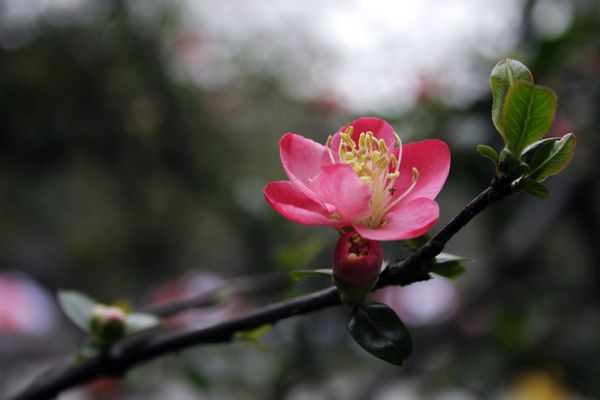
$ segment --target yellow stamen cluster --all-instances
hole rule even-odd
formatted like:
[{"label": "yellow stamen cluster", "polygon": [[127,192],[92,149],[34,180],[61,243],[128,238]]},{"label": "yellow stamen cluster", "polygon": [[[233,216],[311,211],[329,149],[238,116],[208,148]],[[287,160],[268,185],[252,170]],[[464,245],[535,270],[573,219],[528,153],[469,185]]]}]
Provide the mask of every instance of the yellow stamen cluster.
[{"label": "yellow stamen cluster", "polygon": [[[357,174],[361,182],[372,187],[373,191],[371,202],[371,215],[366,221],[358,221],[375,229],[385,224],[385,214],[408,194],[414,187],[418,178],[418,172],[416,168],[412,168],[412,184],[404,193],[395,195],[394,182],[399,176],[400,160],[396,156],[390,150],[383,139],[377,139],[371,131],[361,132],[357,144],[353,139],[354,127],[349,125],[340,135],[340,141],[338,152],[340,161],[350,165]],[[327,146],[331,160],[335,162],[332,150],[332,138],[328,137]],[[401,140],[397,134],[393,132],[394,137],[401,149]]]},{"label": "yellow stamen cluster", "polygon": [[[389,150],[384,140],[375,138],[373,132],[362,132],[359,137],[358,146],[352,138],[354,129],[351,125],[344,132],[340,133],[340,145],[338,151],[341,160],[352,166],[362,182],[371,185],[385,172],[386,174],[386,179],[396,179],[399,175],[398,169],[399,165],[398,160],[394,154],[388,154]],[[394,172],[388,172],[390,163]],[[400,144],[400,138],[394,133],[396,139]]]}]

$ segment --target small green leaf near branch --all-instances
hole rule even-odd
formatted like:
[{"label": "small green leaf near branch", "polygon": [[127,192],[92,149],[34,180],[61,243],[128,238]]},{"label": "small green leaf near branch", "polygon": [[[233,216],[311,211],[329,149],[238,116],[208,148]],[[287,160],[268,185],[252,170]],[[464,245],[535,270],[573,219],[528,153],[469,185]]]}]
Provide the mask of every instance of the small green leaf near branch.
[{"label": "small green leaf near branch", "polygon": [[126,315],[125,322],[125,331],[126,335],[130,335],[146,330],[156,327],[160,324],[160,319],[154,315],[143,313],[130,313]]},{"label": "small green leaf near branch", "polygon": [[550,196],[550,191],[541,183],[535,180],[524,177],[518,181],[516,185],[518,189],[523,191],[536,197],[542,198],[546,198]]},{"label": "small green leaf near branch", "polygon": [[530,169],[526,176],[539,182],[543,181],[548,177],[560,173],[566,168],[573,158],[576,145],[576,138],[571,132],[560,138],[550,138],[540,141],[538,145],[529,152],[531,154],[529,163]]},{"label": "small green leaf near branch", "polygon": [[418,237],[410,239],[404,241],[404,243],[410,250],[415,251],[417,250],[425,244],[431,239],[431,235],[428,233],[426,233]]},{"label": "small green leaf near branch", "polygon": [[66,290],[60,290],[57,295],[60,306],[70,320],[85,332],[89,332],[90,328],[89,324],[94,308],[97,304],[97,302],[85,295],[76,291]]},{"label": "small green leaf near branch", "polygon": [[497,152],[491,147],[487,145],[482,144],[478,144],[476,149],[479,154],[484,157],[488,159],[493,163],[496,168],[498,168],[499,160],[499,156]]},{"label": "small green leaf near branch", "polygon": [[493,97],[492,114],[492,119],[495,126],[498,131],[506,140],[504,132],[504,120],[503,116],[505,99],[510,88],[515,82],[521,81],[533,83],[533,77],[529,69],[523,64],[516,60],[506,58],[497,63],[493,69],[490,76],[490,85]]},{"label": "small green leaf near branch", "polygon": [[305,277],[312,276],[323,276],[331,278],[333,274],[332,269],[316,269],[314,270],[298,270],[290,271],[290,275],[292,279],[296,282],[300,280]]},{"label": "small green leaf near branch", "polygon": [[260,338],[268,332],[269,332],[272,327],[272,324],[265,324],[251,330],[241,331],[234,334],[233,339],[237,341],[245,341],[255,345],[260,346],[261,345]]},{"label": "small green leaf near branch", "polygon": [[431,271],[438,275],[445,277],[449,279],[454,279],[463,274],[466,270],[462,263],[473,261],[467,258],[455,255],[448,253],[441,253],[433,259],[435,264]]}]

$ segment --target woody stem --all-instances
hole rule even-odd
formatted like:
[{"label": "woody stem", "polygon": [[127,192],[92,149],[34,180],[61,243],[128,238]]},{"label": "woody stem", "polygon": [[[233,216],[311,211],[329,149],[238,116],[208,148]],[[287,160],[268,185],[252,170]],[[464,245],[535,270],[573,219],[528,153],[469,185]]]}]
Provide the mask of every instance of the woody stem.
[{"label": "woody stem", "polygon": [[[137,365],[155,359],[164,355],[198,345],[230,342],[237,332],[253,329],[266,324],[274,324],[279,321],[298,315],[307,314],[341,304],[338,292],[334,286],[326,289],[289,300],[269,305],[249,313],[206,328],[201,328],[183,332],[160,331],[129,338],[118,344],[101,357],[93,357],[80,364],[69,364],[60,368],[54,368],[49,372],[37,378],[21,392],[12,397],[13,400],[37,400],[53,398],[63,391],[89,382],[100,377],[121,377]],[[430,279],[431,264],[430,260],[441,252],[448,241],[477,215],[491,204],[508,196],[514,192],[509,182],[501,178],[495,178],[489,187],[477,196],[430,240],[410,257],[393,264],[382,273],[377,285],[378,288],[391,285],[406,285],[416,282]]]}]

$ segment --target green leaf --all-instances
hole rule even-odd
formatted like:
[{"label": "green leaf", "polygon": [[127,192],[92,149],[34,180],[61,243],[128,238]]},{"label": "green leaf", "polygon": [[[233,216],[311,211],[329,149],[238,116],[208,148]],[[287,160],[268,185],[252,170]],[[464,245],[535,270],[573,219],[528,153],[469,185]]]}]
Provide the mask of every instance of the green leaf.
[{"label": "green leaf", "polygon": [[505,132],[505,139],[508,149],[512,151],[515,157],[519,158],[524,148],[533,143],[541,139],[550,129],[555,113],[557,101],[555,93],[549,88],[527,82],[520,81],[511,86],[506,97],[502,115]]},{"label": "green leaf", "polygon": [[89,332],[90,328],[89,324],[94,308],[98,303],[92,299],[85,295],[76,291],[64,290],[60,290],[57,295],[60,306],[70,320],[80,328],[86,332]]},{"label": "green leaf", "polygon": [[425,244],[431,239],[431,235],[428,233],[426,233],[418,237],[410,239],[404,241],[405,245],[411,250],[415,251],[417,250]]},{"label": "green leaf", "polygon": [[160,323],[160,319],[154,315],[142,313],[130,313],[126,315],[125,324],[125,331],[126,335],[129,335],[145,330],[158,326]]},{"label": "green leaf", "polygon": [[448,253],[443,252],[441,253],[435,257],[435,263],[439,265],[447,263],[458,262],[469,262],[473,261],[471,259],[456,255]]},{"label": "green leaf", "polygon": [[245,331],[241,331],[234,334],[233,339],[239,341],[244,341],[249,343],[259,348],[263,348],[267,347],[260,341],[260,337],[267,333],[272,327],[272,324],[265,324],[250,330]]},{"label": "green leaf", "polygon": [[524,149],[522,159],[528,163],[529,167],[528,169],[529,171],[527,175],[529,175],[543,163],[545,162],[548,157],[552,152],[555,142],[559,141],[562,138],[552,137],[535,142]]},{"label": "green leaf", "polygon": [[504,129],[503,114],[505,98],[510,88],[515,82],[522,81],[533,83],[533,76],[527,67],[518,61],[508,58],[497,63],[493,69],[490,76],[490,85],[493,97],[492,114],[492,119],[496,128],[506,140],[504,136]]},{"label": "green leaf", "polygon": [[541,198],[546,198],[550,196],[549,190],[542,184],[535,180],[527,178],[524,178],[518,181],[518,189],[526,192],[534,196]]},{"label": "green leaf", "polygon": [[395,312],[385,304],[372,302],[370,303],[363,303],[355,308],[352,313],[348,325],[348,330],[357,343],[364,349],[373,355],[392,364],[401,365],[408,358],[412,351],[412,340],[407,329]]},{"label": "green leaf", "polygon": [[540,146],[536,147],[530,163],[531,171],[526,176],[541,182],[549,176],[555,175],[564,170],[571,161],[573,157],[576,145],[576,138],[572,133],[568,133],[561,138],[553,138],[544,140]]},{"label": "green leaf", "polygon": [[458,262],[452,262],[436,265],[431,271],[436,274],[444,277],[450,279],[454,279],[463,274],[467,270]]},{"label": "green leaf", "polygon": [[432,272],[436,274],[450,279],[454,279],[463,274],[467,270],[460,263],[466,262],[470,262],[473,260],[459,256],[447,253],[440,253],[434,260],[435,264],[433,268],[432,267]]},{"label": "green leaf", "polygon": [[491,147],[483,144],[479,144],[478,146],[477,144],[477,152],[482,156],[492,161],[495,166],[498,167],[499,159],[498,153]]},{"label": "green leaf", "polygon": [[253,329],[244,331],[236,332],[234,336],[234,340],[243,340],[252,342],[256,342],[259,338],[265,334],[272,328],[272,324],[265,324]]},{"label": "green leaf", "polygon": [[296,282],[303,278],[307,276],[326,276],[330,278],[331,278],[333,273],[331,269],[317,269],[315,270],[298,270],[290,271],[290,275],[292,279]]}]

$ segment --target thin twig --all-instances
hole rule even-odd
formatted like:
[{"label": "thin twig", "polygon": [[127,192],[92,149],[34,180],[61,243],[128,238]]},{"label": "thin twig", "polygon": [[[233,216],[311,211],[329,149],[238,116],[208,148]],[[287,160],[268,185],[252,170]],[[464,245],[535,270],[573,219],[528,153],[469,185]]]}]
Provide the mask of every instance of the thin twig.
[{"label": "thin twig", "polygon": [[[336,288],[333,287],[289,300],[266,306],[250,313],[209,327],[182,332],[159,332],[154,335],[144,335],[130,338],[117,345],[106,355],[89,359],[83,363],[54,369],[49,373],[40,376],[20,393],[13,397],[14,400],[36,400],[53,398],[66,389],[81,385],[103,376],[114,377],[124,376],[135,365],[157,358],[165,354],[202,344],[229,342],[237,332],[253,329],[265,324],[273,324],[279,321],[293,316],[310,313],[341,304]],[[490,186],[476,197],[429,241],[407,259],[394,263],[383,272],[377,287],[392,285],[404,285],[429,279],[431,265],[430,260],[441,252],[448,241],[477,215],[489,205],[513,193],[510,182],[496,178]]]},{"label": "thin twig", "polygon": [[261,293],[280,290],[288,288],[290,284],[289,276],[279,273],[269,273],[245,277],[235,278],[224,283],[204,293],[180,300],[143,307],[140,311],[162,317],[168,317],[187,310],[216,306],[221,304],[233,295],[238,295],[256,293]]}]

